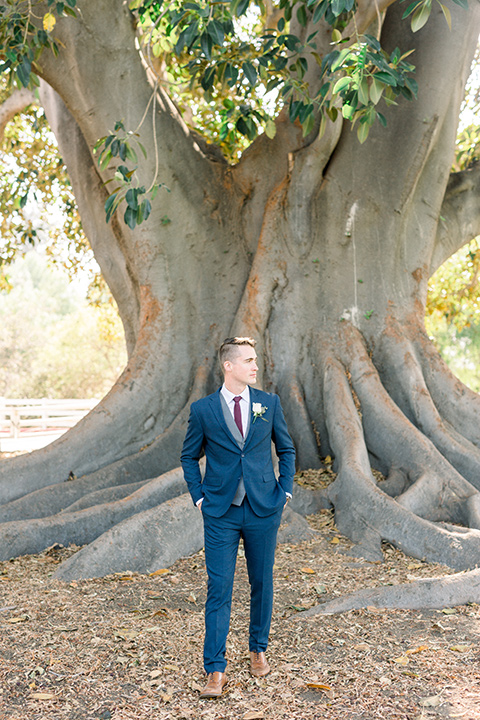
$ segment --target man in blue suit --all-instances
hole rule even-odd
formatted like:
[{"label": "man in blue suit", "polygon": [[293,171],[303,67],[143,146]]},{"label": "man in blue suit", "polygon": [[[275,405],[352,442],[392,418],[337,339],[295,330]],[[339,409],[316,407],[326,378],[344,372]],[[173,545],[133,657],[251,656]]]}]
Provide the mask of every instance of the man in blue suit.
[{"label": "man in blue suit", "polygon": [[[184,474],[193,502],[202,511],[204,526],[205,554],[208,584],[205,618],[204,664],[208,679],[200,698],[219,697],[226,682],[226,641],[229,628],[233,583],[239,540],[243,538],[250,588],[250,625],[249,630],[250,672],[255,676],[265,676],[270,670],[265,654],[269,634],[273,601],[273,567],[277,533],[283,509],[291,496],[295,469],[295,450],[287,429],[279,397],[253,388],[258,370],[254,339],[236,337],[226,339],[218,352],[224,376],[224,384],[218,391],[192,404],[188,427],[181,457]],[[272,461],[272,440],[279,460],[279,478],[275,476]],[[206,458],[206,467],[203,483],[198,462],[204,451]]]}]

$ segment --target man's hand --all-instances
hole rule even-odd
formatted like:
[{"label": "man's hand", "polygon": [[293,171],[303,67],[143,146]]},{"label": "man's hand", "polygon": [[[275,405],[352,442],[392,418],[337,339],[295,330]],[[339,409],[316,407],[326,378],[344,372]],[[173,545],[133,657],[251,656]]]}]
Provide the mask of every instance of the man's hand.
[{"label": "man's hand", "polygon": [[202,499],[198,501],[197,506],[200,510],[201,510],[203,502],[203,497]]}]

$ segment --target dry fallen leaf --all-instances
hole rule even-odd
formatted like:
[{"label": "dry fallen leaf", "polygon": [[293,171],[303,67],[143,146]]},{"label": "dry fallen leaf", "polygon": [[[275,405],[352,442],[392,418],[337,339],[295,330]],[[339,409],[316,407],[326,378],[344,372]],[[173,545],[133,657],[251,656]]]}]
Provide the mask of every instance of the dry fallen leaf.
[{"label": "dry fallen leaf", "polygon": [[179,667],[177,665],[171,664],[165,664],[164,667],[165,670],[169,670],[172,671],[177,672],[179,671]]},{"label": "dry fallen leaf", "polygon": [[253,710],[246,712],[243,716],[243,720],[262,720],[264,717],[264,712],[260,710]]},{"label": "dry fallen leaf", "polygon": [[5,622],[9,623],[14,624],[25,622],[29,620],[29,616],[25,614],[20,616],[7,619]]},{"label": "dry fallen leaf", "polygon": [[452,615],[457,613],[456,609],[454,608],[444,608],[446,609],[442,609],[442,613],[448,615]]},{"label": "dry fallen leaf", "polygon": [[444,702],[440,695],[435,695],[437,696],[431,696],[424,698],[419,701],[420,706],[425,707],[437,707],[442,704]]},{"label": "dry fallen leaf", "polygon": [[317,689],[327,692],[333,691],[331,690],[333,689],[329,686],[321,683],[313,682],[308,682],[307,681],[306,686],[310,688]]},{"label": "dry fallen leaf", "polygon": [[336,544],[340,543],[340,539],[337,537],[333,537],[330,542],[332,544]]},{"label": "dry fallen leaf", "polygon": [[135,639],[140,633],[140,631],[124,629],[120,629],[116,631],[115,636],[117,638],[123,639],[128,641],[131,640]]},{"label": "dry fallen leaf", "polygon": [[450,647],[450,650],[457,652],[466,652],[470,650],[471,648],[471,646],[467,645],[455,645]]},{"label": "dry fallen leaf", "polygon": [[159,576],[167,574],[171,572],[169,569],[162,568],[149,574],[149,577],[152,577]]},{"label": "dry fallen leaf", "polygon": [[407,650],[405,654],[407,655],[416,654],[425,650],[429,650],[429,646],[424,645],[416,648]]},{"label": "dry fallen leaf", "polygon": [[53,693],[39,692],[35,693],[31,693],[30,698],[40,700],[50,700],[55,698],[57,696]]},{"label": "dry fallen leaf", "polygon": [[353,649],[362,651],[366,651],[372,648],[371,647],[369,644],[368,644],[364,642],[362,643],[360,643],[353,646]]},{"label": "dry fallen leaf", "polygon": [[162,676],[162,670],[158,669],[151,671],[149,675],[152,679],[159,677],[161,674]]},{"label": "dry fallen leaf", "polygon": [[299,570],[303,573],[310,574],[315,574],[315,570],[309,567],[303,567]]},{"label": "dry fallen leaf", "polygon": [[196,596],[193,592],[188,596],[187,601],[192,603],[196,603],[197,598],[196,597]]},{"label": "dry fallen leaf", "polygon": [[419,569],[423,567],[422,563],[412,563],[408,565],[407,568],[409,570]]},{"label": "dry fallen leaf", "polygon": [[394,662],[400,665],[405,666],[409,663],[409,658],[405,655],[394,659]]}]

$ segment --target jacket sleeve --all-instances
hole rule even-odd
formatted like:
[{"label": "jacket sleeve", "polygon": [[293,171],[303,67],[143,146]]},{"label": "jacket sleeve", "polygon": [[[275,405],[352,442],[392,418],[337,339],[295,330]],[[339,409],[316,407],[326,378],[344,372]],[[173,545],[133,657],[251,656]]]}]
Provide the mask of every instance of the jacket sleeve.
[{"label": "jacket sleeve", "polygon": [[203,498],[202,483],[202,478],[199,466],[199,461],[202,453],[204,442],[204,434],[202,425],[193,404],[191,407],[186,436],[184,442],[181,455],[181,462],[186,483],[194,504]]},{"label": "jacket sleeve", "polygon": [[278,481],[284,492],[292,494],[293,488],[293,482],[295,471],[295,450],[292,439],[289,434],[279,397],[276,395],[276,401],[275,411],[273,419],[272,438],[279,461],[279,476]]}]

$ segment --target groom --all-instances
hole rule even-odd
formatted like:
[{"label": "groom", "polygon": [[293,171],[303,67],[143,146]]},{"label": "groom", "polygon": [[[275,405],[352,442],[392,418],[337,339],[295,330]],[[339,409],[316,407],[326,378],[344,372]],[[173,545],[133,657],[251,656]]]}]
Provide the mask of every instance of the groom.
[{"label": "groom", "polygon": [[[246,336],[225,339],[219,350],[220,363],[224,376],[224,384],[218,391],[192,404],[188,427],[181,457],[184,474],[192,500],[203,514],[206,569],[208,576],[208,588],[205,613],[204,665],[208,678],[200,698],[219,697],[226,682],[226,641],[229,628],[233,583],[239,540],[243,538],[250,588],[250,625],[249,629],[250,673],[255,676],[265,676],[270,670],[265,654],[268,641],[273,601],[273,567],[277,533],[283,508],[291,496],[295,469],[295,450],[287,428],[278,396],[254,389],[258,368],[254,340]],[[272,440],[279,460],[279,478],[275,477],[272,461]],[[206,456],[206,468],[203,483],[198,461],[203,451]]]}]

